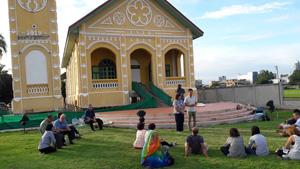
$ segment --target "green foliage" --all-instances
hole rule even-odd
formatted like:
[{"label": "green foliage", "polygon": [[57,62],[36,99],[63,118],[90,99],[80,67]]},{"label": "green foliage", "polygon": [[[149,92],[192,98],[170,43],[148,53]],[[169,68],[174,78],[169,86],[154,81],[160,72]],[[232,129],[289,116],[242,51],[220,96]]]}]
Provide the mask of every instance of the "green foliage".
[{"label": "green foliage", "polygon": [[[184,168],[201,169],[229,168],[233,169],[237,168],[248,169],[275,169],[298,168],[299,164],[299,160],[294,160],[284,161],[273,157],[273,152],[277,149],[283,147],[288,138],[278,136],[275,131],[279,124],[292,116],[292,111],[288,112],[279,112],[279,118],[272,121],[264,122],[246,122],[237,124],[214,126],[216,127],[199,127],[199,134],[203,136],[208,145],[209,149],[208,153],[211,158],[207,159],[202,155],[191,155],[187,158],[184,158],[184,145],[187,135],[192,134],[187,129],[182,133],[176,133],[176,129],[157,129],[160,138],[165,138],[167,142],[176,141],[179,143],[174,147],[172,147],[168,150],[175,160],[175,165],[166,168],[176,168],[180,169]],[[37,148],[41,138],[41,134],[37,130],[26,133],[19,132],[0,133],[0,168],[80,168],[105,168],[136,169],[138,168],[145,169],[140,163],[142,150],[137,150],[133,149],[132,144],[136,137],[136,130],[132,129],[121,129],[105,127],[103,131],[96,130],[96,132],[85,132],[85,135],[73,145],[65,147],[57,152],[40,156]],[[268,144],[270,155],[265,157],[259,157],[250,155],[246,158],[229,158],[221,153],[220,148],[226,141],[230,127],[237,127],[244,140],[244,145],[247,145],[251,134],[251,127],[255,125],[260,126],[261,134],[265,136]],[[277,114],[277,110],[273,114]]]},{"label": "green foliage", "polygon": [[66,82],[63,80],[61,80],[61,89],[62,95],[65,100],[66,97]]},{"label": "green foliage", "polygon": [[10,103],[13,98],[12,80],[12,76],[10,74],[9,75],[7,70],[3,70],[5,66],[1,64],[0,65],[0,100],[1,102]]},{"label": "green foliage", "polygon": [[5,52],[6,54],[7,48],[6,50],[7,46],[4,38],[0,33],[0,60]]},{"label": "green foliage", "polygon": [[211,88],[218,86],[220,86],[219,82],[213,82],[211,86]]},{"label": "green foliage", "polygon": [[266,70],[261,70],[259,74],[258,73],[258,78],[256,83],[259,84],[266,84],[271,83],[273,82],[270,80],[274,78],[274,74],[270,71]]},{"label": "green foliage", "polygon": [[300,70],[295,70],[291,76],[289,76],[289,80],[290,80],[289,84],[292,85],[299,85],[300,83]]}]

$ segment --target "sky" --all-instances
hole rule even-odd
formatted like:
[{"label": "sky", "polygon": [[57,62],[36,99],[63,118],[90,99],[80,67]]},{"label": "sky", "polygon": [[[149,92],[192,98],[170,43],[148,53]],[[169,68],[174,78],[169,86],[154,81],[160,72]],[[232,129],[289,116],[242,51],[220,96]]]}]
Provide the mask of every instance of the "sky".
[{"label": "sky", "polygon": [[[172,4],[204,32],[204,36],[194,40],[195,70],[196,79],[202,79],[204,84],[218,80],[218,76],[225,76],[229,79],[237,78],[238,73],[243,75],[253,71],[268,70],[276,73],[275,66],[278,66],[279,74],[291,74],[294,69],[294,65],[300,58],[300,0],[198,0],[168,0]],[[107,0],[56,0],[57,4],[58,24],[58,30],[60,50],[60,56],[62,59],[68,28],[69,26],[106,1]],[[10,36],[9,32],[8,11],[7,0],[0,0],[0,32],[5,38],[8,45],[8,53],[4,55],[0,63],[5,64],[7,69],[11,70]]]}]

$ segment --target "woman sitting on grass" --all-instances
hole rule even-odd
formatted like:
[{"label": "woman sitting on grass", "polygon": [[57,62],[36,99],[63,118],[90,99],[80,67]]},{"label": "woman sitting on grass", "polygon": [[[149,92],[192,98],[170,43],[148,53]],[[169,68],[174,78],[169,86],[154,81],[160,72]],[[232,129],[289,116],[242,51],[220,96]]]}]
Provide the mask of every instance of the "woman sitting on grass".
[{"label": "woman sitting on grass", "polygon": [[[176,140],[174,143],[172,142],[169,143],[165,141],[165,138],[162,138],[160,139],[159,140],[162,145],[163,146],[167,148],[169,148],[175,146],[176,146],[177,142]],[[146,131],[145,136],[145,141],[146,143],[149,134],[151,130],[155,130],[156,126],[154,123],[150,123],[148,126],[148,131]]]},{"label": "woman sitting on grass", "polygon": [[[260,134],[260,130],[259,127],[255,126],[253,126],[251,130],[252,136],[250,137],[248,147],[245,148],[247,154],[252,154],[258,156],[265,156],[269,155],[269,151],[268,149],[266,140],[264,136]],[[256,146],[252,145],[255,144]]]},{"label": "woman sitting on grass", "polygon": [[288,140],[282,150],[281,149],[277,149],[275,152],[280,158],[281,156],[283,160],[296,159],[300,160],[300,131],[295,127],[297,126],[292,126],[287,130],[287,134],[290,136]]},{"label": "woman sitting on grass", "polygon": [[[40,152],[40,155],[51,153],[56,151],[55,144],[56,146],[56,142],[53,132],[52,133],[53,126],[52,124],[48,124],[46,128],[46,131],[44,133],[42,137],[38,148]],[[53,146],[51,148],[51,141]]]},{"label": "woman sitting on grass", "polygon": [[[156,168],[168,166],[173,164],[174,162],[174,160],[170,155],[169,158],[168,158],[162,147],[160,143],[160,138],[159,140],[158,134],[155,130],[151,130],[151,128],[146,135],[147,137],[145,144],[143,148],[141,159],[141,164],[146,167],[149,168]],[[148,125],[154,126],[156,125],[152,123]]]},{"label": "woman sitting on grass", "polygon": [[229,132],[229,137],[223,147],[221,147],[221,150],[226,156],[235,158],[238,157],[247,157],[245,150],[244,141],[242,137],[240,135],[238,131],[239,130],[235,128],[231,128]]},{"label": "woman sitting on grass", "polygon": [[134,149],[143,149],[145,142],[145,134],[147,130],[144,129],[144,123],[140,122],[137,124],[137,128],[138,130],[136,134],[136,139],[134,143],[133,144]]}]

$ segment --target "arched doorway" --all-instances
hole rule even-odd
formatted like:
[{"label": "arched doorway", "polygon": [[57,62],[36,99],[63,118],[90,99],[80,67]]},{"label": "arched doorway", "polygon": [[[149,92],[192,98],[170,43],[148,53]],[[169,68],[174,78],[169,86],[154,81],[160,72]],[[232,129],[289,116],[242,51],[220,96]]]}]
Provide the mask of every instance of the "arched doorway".
[{"label": "arched doorway", "polygon": [[170,49],[165,55],[165,77],[185,77],[185,61],[183,52],[179,51],[181,50],[174,49]]},{"label": "arched doorway", "polygon": [[132,81],[139,82],[141,82],[141,74],[140,65],[135,59],[131,59],[131,73]]},{"label": "arched doorway", "polygon": [[[143,49],[137,49],[130,54],[131,70],[131,81],[135,81],[140,82],[148,86],[149,88],[149,82],[152,81],[152,76],[151,59],[151,55],[147,50]],[[138,76],[140,77],[135,77]]]}]

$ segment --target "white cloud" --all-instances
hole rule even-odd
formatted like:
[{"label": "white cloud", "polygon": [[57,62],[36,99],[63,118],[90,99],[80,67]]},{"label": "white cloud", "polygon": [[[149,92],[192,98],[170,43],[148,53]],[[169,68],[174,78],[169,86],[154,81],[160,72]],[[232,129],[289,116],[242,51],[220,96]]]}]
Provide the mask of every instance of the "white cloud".
[{"label": "white cloud", "polygon": [[284,21],[290,19],[290,16],[289,15],[285,15],[285,16],[276,17],[268,19],[267,21],[270,22],[279,22]]},{"label": "white cloud", "polygon": [[196,19],[207,19],[205,18],[218,19],[223,18],[234,15],[243,14],[247,14],[264,13],[271,12],[275,9],[286,9],[282,7],[289,4],[292,4],[289,2],[276,2],[272,3],[268,3],[260,6],[255,6],[247,4],[243,5],[233,5],[229,7],[222,7],[221,10],[213,12],[207,12],[202,16],[195,18]]}]

